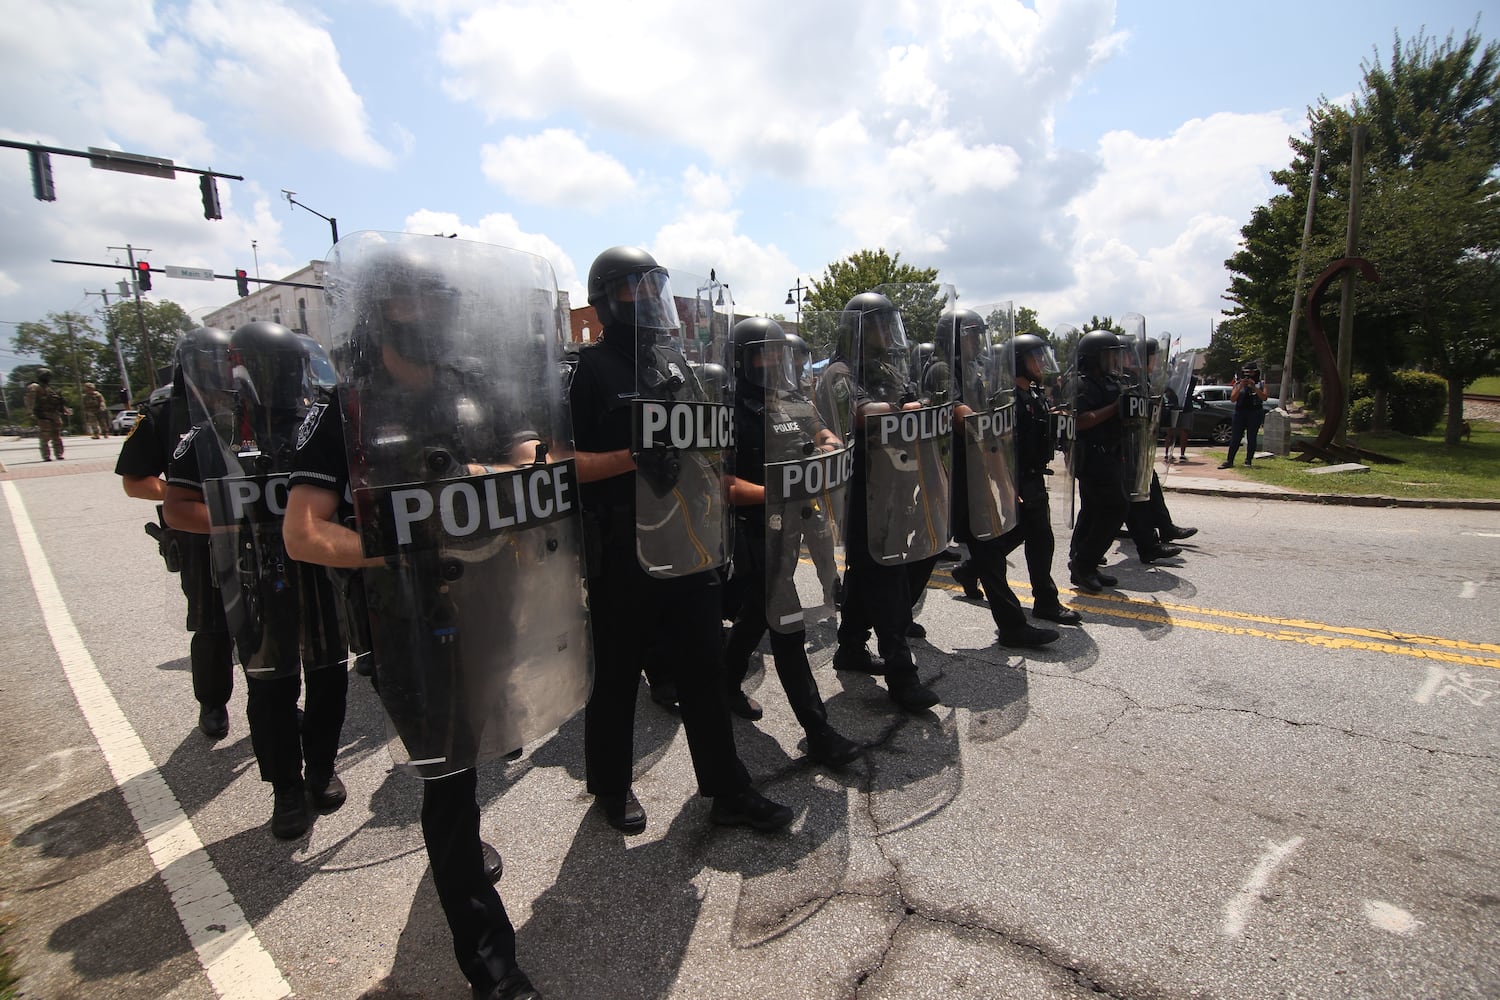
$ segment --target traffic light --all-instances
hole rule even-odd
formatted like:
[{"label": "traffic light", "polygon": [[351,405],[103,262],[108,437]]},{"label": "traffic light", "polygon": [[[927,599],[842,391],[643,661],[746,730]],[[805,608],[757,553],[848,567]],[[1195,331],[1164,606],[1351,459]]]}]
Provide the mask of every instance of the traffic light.
[{"label": "traffic light", "polygon": [[222,219],[222,214],[214,176],[205,174],[200,177],[200,188],[205,219],[216,220]]},{"label": "traffic light", "polygon": [[238,267],[235,272],[238,294],[242,297],[248,296],[249,292],[247,270]]},{"label": "traffic light", "polygon": [[29,154],[33,185],[34,195],[37,200],[50,201],[56,200],[52,171],[49,154],[43,150],[31,149]]},{"label": "traffic light", "polygon": [[138,261],[136,264],[137,269],[138,287],[139,291],[145,292],[152,290],[151,271],[149,263],[145,261]]}]

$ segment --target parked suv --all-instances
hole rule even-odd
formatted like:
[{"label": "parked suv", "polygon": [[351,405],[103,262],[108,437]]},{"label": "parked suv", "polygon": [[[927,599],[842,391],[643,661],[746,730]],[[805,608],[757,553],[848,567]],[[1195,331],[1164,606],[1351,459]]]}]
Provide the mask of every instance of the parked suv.
[{"label": "parked suv", "polygon": [[127,409],[121,411],[115,415],[111,422],[113,430],[117,432],[125,432],[133,428],[140,418],[139,411]]},{"label": "parked suv", "polygon": [[[1191,421],[1188,435],[1190,440],[1207,440],[1217,445],[1228,445],[1230,438],[1234,404],[1230,398],[1233,387],[1229,385],[1199,385],[1193,390],[1194,408],[1189,414]],[[1263,401],[1263,409],[1268,411],[1279,407],[1279,398],[1271,397]]]}]

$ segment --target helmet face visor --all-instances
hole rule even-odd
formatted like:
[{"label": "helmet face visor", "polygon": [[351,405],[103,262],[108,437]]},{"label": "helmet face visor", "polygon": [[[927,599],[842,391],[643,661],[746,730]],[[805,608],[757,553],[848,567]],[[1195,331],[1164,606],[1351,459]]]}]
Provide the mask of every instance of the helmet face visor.
[{"label": "helmet face visor", "polygon": [[910,346],[906,336],[900,314],[894,310],[882,310],[864,314],[861,319],[860,329],[866,355],[872,357],[883,352],[906,354]]},{"label": "helmet face visor", "polygon": [[794,368],[793,351],[785,340],[754,341],[743,347],[743,378],[753,385],[768,391],[789,392],[797,388],[798,383]]},{"label": "helmet face visor", "polygon": [[680,330],[681,324],[676,308],[667,273],[663,268],[646,272],[627,274],[611,280],[606,286],[606,293],[618,320],[639,330],[668,331],[674,335]]},{"label": "helmet face visor", "polygon": [[1025,350],[1020,354],[1017,373],[1035,381],[1057,375],[1060,371],[1054,352],[1049,344],[1044,343],[1040,346]]}]

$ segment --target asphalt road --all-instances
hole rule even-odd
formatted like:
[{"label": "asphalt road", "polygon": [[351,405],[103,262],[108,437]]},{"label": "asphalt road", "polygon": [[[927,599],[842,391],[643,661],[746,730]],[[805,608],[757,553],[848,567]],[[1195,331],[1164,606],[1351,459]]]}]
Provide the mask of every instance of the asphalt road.
[{"label": "asphalt road", "polygon": [[[919,616],[931,638],[914,646],[942,705],[921,717],[895,712],[874,679],[831,670],[831,629],[814,632],[816,672],[834,723],[870,750],[844,774],[810,766],[774,674],[753,673],[746,686],[767,708],[762,723],[736,722],[742,755],[763,789],[798,810],[792,832],[771,838],[709,826],[677,720],[641,698],[635,787],[651,818],[645,834],[625,839],[602,823],[582,789],[580,719],[513,762],[483,768],[484,832],[506,855],[502,892],[518,927],[521,962],[548,998],[555,998],[1406,997],[1500,996],[1500,627],[1500,516],[1488,511],[1329,507],[1244,497],[1171,496],[1177,521],[1202,529],[1178,565],[1142,567],[1128,542],[1111,559],[1120,589],[1074,602],[1088,620],[1047,650],[1021,657],[996,646],[990,617],[940,572]],[[41,466],[33,443],[0,443],[0,651],[0,912],[16,922],[4,940],[19,952],[26,997],[465,997],[417,833],[417,783],[390,770],[380,709],[363,680],[353,677],[340,762],[350,802],[290,844],[269,836],[270,791],[256,776],[237,686],[229,738],[213,745],[195,731],[180,596],[141,529],[151,507],[125,497],[110,471],[118,442],[69,439],[68,462]],[[1030,595],[1013,563],[1017,595]]]}]

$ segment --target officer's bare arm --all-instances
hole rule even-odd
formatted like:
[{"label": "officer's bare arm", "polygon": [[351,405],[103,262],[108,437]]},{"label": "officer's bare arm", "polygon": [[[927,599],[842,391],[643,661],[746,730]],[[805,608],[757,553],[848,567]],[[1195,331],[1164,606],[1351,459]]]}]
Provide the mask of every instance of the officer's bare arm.
[{"label": "officer's bare arm", "polygon": [[155,501],[164,501],[166,494],[166,482],[160,478],[152,476],[127,476],[122,476],[122,486],[126,495],[134,498]]},{"label": "officer's bare arm", "polygon": [[291,489],[283,521],[283,539],[288,556],[300,562],[340,568],[357,568],[382,564],[382,560],[365,558],[358,533],[336,521],[340,497],[336,492],[300,483]]},{"label": "officer's bare arm", "polygon": [[208,534],[211,529],[208,509],[201,492],[188,488],[167,483],[165,491],[163,515],[169,527],[179,530],[201,534]]},{"label": "officer's bare arm", "polygon": [[615,451],[601,453],[578,451],[574,453],[578,473],[579,481],[586,483],[607,479],[633,471],[637,467],[628,448]]},{"label": "officer's bare arm", "polygon": [[732,475],[726,475],[725,479],[728,489],[728,494],[731,505],[738,506],[750,506],[764,504],[766,495],[765,486],[748,481]]}]

